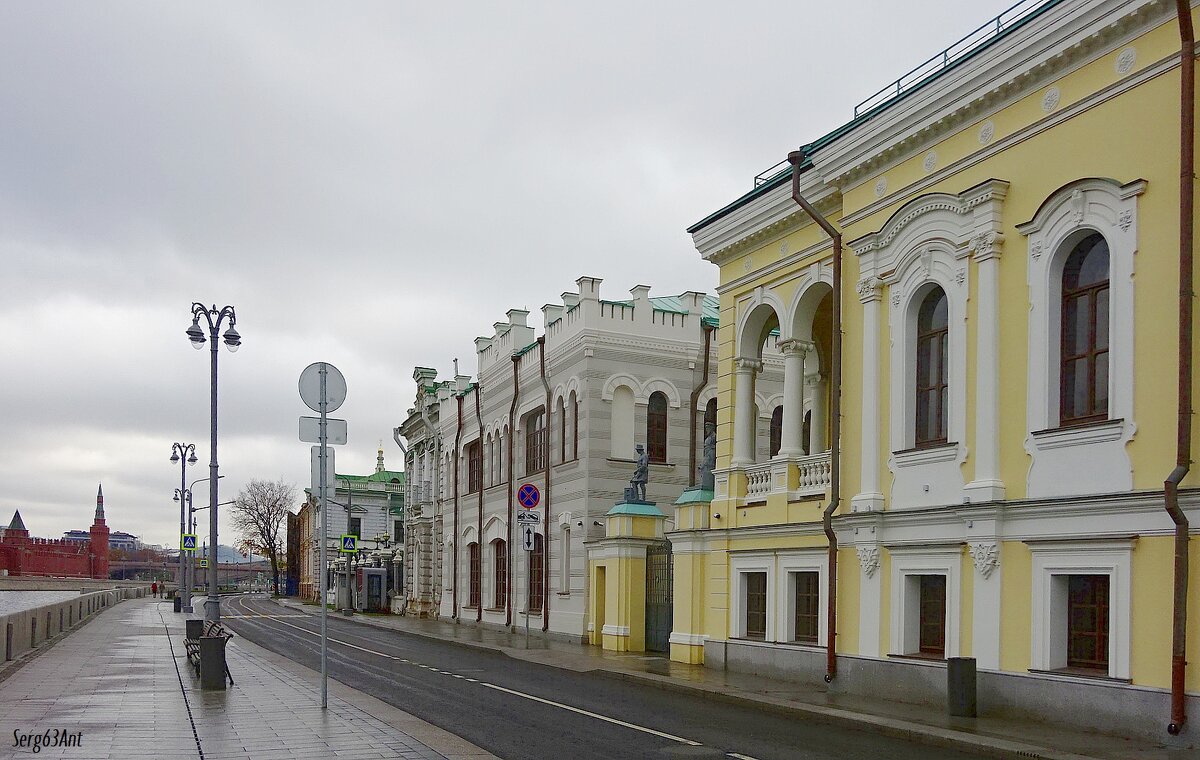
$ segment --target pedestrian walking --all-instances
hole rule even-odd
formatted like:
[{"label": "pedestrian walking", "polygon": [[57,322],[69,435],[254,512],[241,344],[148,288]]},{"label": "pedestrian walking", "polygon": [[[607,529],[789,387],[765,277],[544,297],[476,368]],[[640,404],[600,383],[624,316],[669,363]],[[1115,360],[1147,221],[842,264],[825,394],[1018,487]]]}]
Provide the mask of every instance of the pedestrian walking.
[{"label": "pedestrian walking", "polygon": [[156,598],[158,597],[158,586],[157,582],[152,582],[151,588],[152,596]]}]

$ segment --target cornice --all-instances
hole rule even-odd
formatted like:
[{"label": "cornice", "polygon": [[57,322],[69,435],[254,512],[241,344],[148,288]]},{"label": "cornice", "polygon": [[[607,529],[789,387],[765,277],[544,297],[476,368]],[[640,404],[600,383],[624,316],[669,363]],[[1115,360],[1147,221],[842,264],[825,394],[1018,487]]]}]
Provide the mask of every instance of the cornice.
[{"label": "cornice", "polygon": [[973,61],[948,72],[926,87],[921,97],[902,100],[811,156],[815,167],[828,184],[845,188],[902,156],[908,157],[930,143],[972,121],[1018,93],[1023,96],[1036,90],[1043,81],[1059,78],[1075,65],[1092,60],[1099,50],[1134,30],[1146,29],[1165,21],[1173,12],[1168,0],[1093,0],[1089,2],[1063,3],[981,52]]},{"label": "cornice", "polygon": [[[790,184],[786,184],[745,205],[693,234],[693,242],[703,258],[718,266],[722,266],[738,255],[785,230],[802,225],[807,216],[792,200]],[[805,196],[821,213],[833,216],[840,214],[842,205],[840,190],[819,182],[815,172],[807,172],[801,179],[809,183],[810,187],[801,187]]]},{"label": "cornice", "polygon": [[793,271],[796,265],[808,258],[825,252],[829,252],[828,261],[832,263],[832,240],[826,238],[801,250],[783,257],[766,266],[753,269],[750,273],[717,287],[715,291],[719,296],[743,288],[747,285],[765,277],[774,275],[782,271],[787,274],[788,278],[802,276],[802,272]]}]

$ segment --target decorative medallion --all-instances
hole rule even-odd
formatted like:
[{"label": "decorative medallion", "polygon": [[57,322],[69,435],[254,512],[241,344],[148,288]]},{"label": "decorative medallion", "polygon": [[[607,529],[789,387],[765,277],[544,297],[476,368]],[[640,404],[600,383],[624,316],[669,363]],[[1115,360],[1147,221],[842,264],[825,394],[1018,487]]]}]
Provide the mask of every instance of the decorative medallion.
[{"label": "decorative medallion", "polygon": [[978,135],[978,140],[980,144],[985,145],[989,143],[993,138],[995,133],[995,128],[994,123],[990,120],[986,120],[980,127]]},{"label": "decorative medallion", "polygon": [[1117,57],[1115,64],[1116,72],[1120,75],[1126,75],[1132,70],[1136,60],[1136,50],[1132,47],[1124,49]]},{"label": "decorative medallion", "polygon": [[930,151],[924,156],[923,167],[926,172],[932,172],[936,166],[938,157],[935,151]]},{"label": "decorative medallion", "polygon": [[1043,251],[1043,243],[1039,241],[1032,244],[1030,251],[1031,257],[1035,260],[1040,259]]},{"label": "decorative medallion", "polygon": [[788,248],[787,241],[781,241],[779,247],[779,251],[781,255],[786,255]]},{"label": "decorative medallion", "polygon": [[995,571],[999,563],[999,545],[993,542],[984,543],[969,543],[969,552],[973,560],[977,571],[986,579]]},{"label": "decorative medallion", "polygon": [[893,308],[898,308],[901,302],[901,297],[900,293],[893,293],[891,299],[891,301]]},{"label": "decorative medallion", "polygon": [[886,177],[880,177],[877,181],[874,187],[874,192],[877,197],[881,197],[887,192],[887,181]]},{"label": "decorative medallion", "polygon": [[1056,86],[1048,89],[1044,94],[1041,103],[1042,110],[1047,114],[1055,110],[1059,104],[1061,97],[1061,93],[1059,88]]},{"label": "decorative medallion", "polygon": [[880,564],[879,549],[875,546],[862,546],[857,548],[857,553],[860,563],[863,572],[867,578],[871,578],[879,568]]},{"label": "decorative medallion", "polygon": [[966,268],[959,268],[955,273],[955,280],[958,285],[963,285],[965,281],[966,277]]},{"label": "decorative medallion", "polygon": [[747,256],[744,260],[743,264],[743,268],[744,272],[749,273],[753,268],[753,261],[752,256]]},{"label": "decorative medallion", "polygon": [[1119,213],[1118,224],[1123,232],[1127,232],[1132,224],[1132,211],[1127,209]]}]

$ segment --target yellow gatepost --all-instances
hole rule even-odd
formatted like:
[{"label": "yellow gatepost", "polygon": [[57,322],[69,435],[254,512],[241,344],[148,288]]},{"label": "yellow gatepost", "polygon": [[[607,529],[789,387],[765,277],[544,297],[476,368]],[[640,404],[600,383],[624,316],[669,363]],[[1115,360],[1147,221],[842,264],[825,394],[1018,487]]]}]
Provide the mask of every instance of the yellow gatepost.
[{"label": "yellow gatepost", "polygon": [[707,637],[703,634],[705,618],[703,601],[706,593],[709,551],[704,545],[700,531],[710,528],[710,508],[714,493],[712,489],[699,486],[685,491],[675,503],[675,529],[669,536],[672,546],[673,619],[670,647],[670,660],[690,664],[704,664],[704,641]]},{"label": "yellow gatepost", "polygon": [[606,515],[606,537],[589,547],[589,642],[608,650],[620,652],[645,652],[647,548],[664,540],[663,523],[666,516],[655,504],[646,502],[623,502],[613,507]]}]

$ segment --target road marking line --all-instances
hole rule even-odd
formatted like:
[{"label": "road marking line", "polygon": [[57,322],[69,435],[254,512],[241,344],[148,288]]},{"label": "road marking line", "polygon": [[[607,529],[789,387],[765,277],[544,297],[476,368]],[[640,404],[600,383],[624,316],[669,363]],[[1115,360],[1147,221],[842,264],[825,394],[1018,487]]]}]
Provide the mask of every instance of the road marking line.
[{"label": "road marking line", "polygon": [[589,717],[654,735],[691,746],[702,746],[701,743],[649,728],[630,723],[572,706],[524,693],[486,682],[479,682],[482,686],[558,708],[566,710]]},{"label": "road marking line", "polygon": [[[562,709],[616,725],[657,736],[690,746],[702,746],[702,743],[596,713],[580,708],[535,696],[471,678],[465,678],[470,682],[515,696]],[[329,641],[341,644],[345,646],[392,660],[401,660],[402,658],[351,644],[347,642],[329,637]],[[291,627],[314,636],[320,636],[319,632],[312,631],[278,620],[276,621],[283,625]],[[410,663],[426,669],[453,675],[419,663]],[[274,620],[275,618],[269,615],[263,615]],[[754,760],[754,758],[745,758],[745,760]],[[731,755],[740,758],[745,756]]]},{"label": "road marking line", "polygon": [[735,758],[738,760],[757,760],[757,759],[747,755],[736,753],[731,752],[727,753],[727,757]]}]

